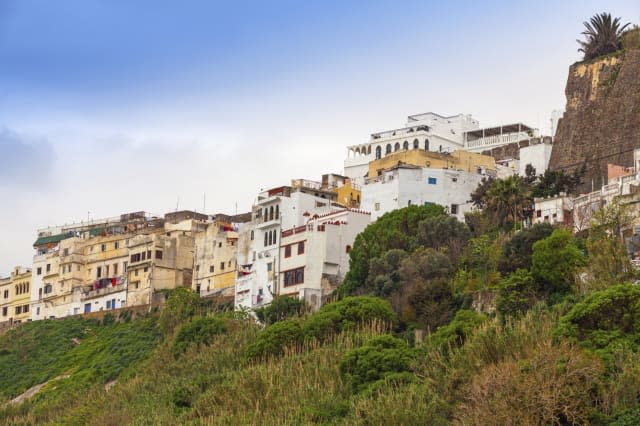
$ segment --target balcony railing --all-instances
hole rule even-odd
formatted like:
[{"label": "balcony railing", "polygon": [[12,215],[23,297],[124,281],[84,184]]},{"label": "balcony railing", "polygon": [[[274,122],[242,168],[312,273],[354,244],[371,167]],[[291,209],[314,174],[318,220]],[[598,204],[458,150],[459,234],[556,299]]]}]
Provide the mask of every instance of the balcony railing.
[{"label": "balcony railing", "polygon": [[102,296],[122,291],[126,289],[126,282],[123,281],[115,286],[109,286],[88,291],[83,292],[80,297],[81,301],[82,301]]}]

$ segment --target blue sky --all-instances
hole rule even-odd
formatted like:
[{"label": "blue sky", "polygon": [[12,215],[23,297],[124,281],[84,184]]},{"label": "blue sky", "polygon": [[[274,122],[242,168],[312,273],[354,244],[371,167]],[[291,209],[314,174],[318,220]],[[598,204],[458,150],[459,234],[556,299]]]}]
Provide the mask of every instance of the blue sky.
[{"label": "blue sky", "polygon": [[321,173],[341,171],[347,145],[366,141],[371,132],[398,127],[409,114],[432,111],[444,114],[470,113],[484,125],[521,120],[547,132],[550,111],[563,107],[568,65],[579,59],[576,41],[588,16],[605,10],[634,23],[640,23],[640,4],[636,1],[434,2],[368,1],[261,1],[39,0],[0,0],[0,219],[3,242],[0,246],[0,275],[6,274],[14,264],[29,264],[37,228],[140,209],[160,214],[175,208],[178,197],[182,208],[202,210],[205,192],[207,212],[247,211],[259,190],[298,177],[319,179]]}]

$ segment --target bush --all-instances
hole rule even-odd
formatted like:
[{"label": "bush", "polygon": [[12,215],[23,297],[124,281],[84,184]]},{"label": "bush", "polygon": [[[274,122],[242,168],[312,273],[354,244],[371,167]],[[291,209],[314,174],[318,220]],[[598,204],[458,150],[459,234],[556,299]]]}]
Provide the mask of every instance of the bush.
[{"label": "bush", "polygon": [[505,243],[498,265],[498,269],[501,273],[506,275],[510,273],[514,272],[518,269],[531,269],[532,248],[534,243],[540,240],[549,237],[555,228],[550,224],[545,222],[533,225],[531,228],[518,232],[509,240]]},{"label": "bush", "polygon": [[198,346],[203,345],[208,345],[212,343],[215,336],[226,333],[227,329],[225,322],[222,318],[216,317],[200,317],[189,323],[182,326],[179,331],[173,343],[173,353],[176,358],[186,351],[189,346],[194,345]]},{"label": "bush", "polygon": [[464,342],[466,338],[474,329],[487,320],[487,316],[472,310],[459,310],[456,314],[453,320],[447,325],[439,327],[434,333],[429,336],[429,343],[437,347],[445,348],[449,346],[461,346]]},{"label": "bush", "polygon": [[594,350],[606,359],[615,347],[626,346],[636,350],[640,342],[640,287],[628,283],[614,286],[602,291],[592,293],[582,301],[574,305],[568,313],[560,319],[560,324],[556,331],[556,335],[572,338],[582,342],[583,346]]},{"label": "bush", "polygon": [[270,305],[255,310],[257,318],[262,322],[267,325],[293,317],[302,315],[306,310],[306,305],[305,301],[294,297],[284,296],[279,296],[274,298]]},{"label": "bush", "polygon": [[321,340],[333,333],[337,333],[344,330],[353,328],[364,323],[378,321],[387,329],[395,324],[397,320],[396,315],[388,302],[380,298],[367,296],[355,296],[353,297],[348,297],[337,302],[325,305],[315,314],[309,317],[304,323],[303,328],[305,337],[310,338],[316,338]]},{"label": "bush", "polygon": [[250,358],[259,358],[284,354],[285,347],[296,346],[302,343],[303,339],[302,328],[299,321],[295,320],[285,320],[276,323],[268,327],[259,334],[255,342],[249,345],[246,350],[246,355]]},{"label": "bush", "polygon": [[[340,372],[351,384],[354,391],[362,391],[379,381],[383,381],[387,377],[392,379],[403,373],[410,371],[410,365],[413,358],[412,352],[405,341],[389,335],[384,335],[373,338],[362,347],[350,350],[344,354],[340,362]],[[401,378],[407,378],[403,374]]]},{"label": "bush", "polygon": [[181,324],[190,319],[195,315],[198,309],[200,300],[199,295],[190,289],[183,287],[179,287],[168,293],[168,299],[161,313],[159,324],[162,331],[166,335],[173,331],[177,325]]}]

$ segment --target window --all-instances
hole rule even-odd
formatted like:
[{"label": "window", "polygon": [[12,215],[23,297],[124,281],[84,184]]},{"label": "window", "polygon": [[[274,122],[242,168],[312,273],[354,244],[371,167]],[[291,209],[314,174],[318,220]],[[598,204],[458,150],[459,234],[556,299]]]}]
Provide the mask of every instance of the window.
[{"label": "window", "polygon": [[411,206],[411,200],[408,200],[408,204],[406,205]]},{"label": "window", "polygon": [[414,149],[418,149],[419,147],[419,141],[418,139],[414,139],[413,143],[413,147]]},{"label": "window", "polygon": [[304,241],[302,241],[298,243],[298,255],[304,254],[305,246],[305,245]]},{"label": "window", "polygon": [[403,145],[403,149],[406,150],[410,149],[409,148],[409,143],[408,141],[404,141]]},{"label": "window", "polygon": [[349,245],[347,245],[345,249],[345,252],[348,254],[351,250],[351,246]]},{"label": "window", "polygon": [[116,275],[118,274],[118,264],[116,263],[117,264],[113,264],[113,274]]},{"label": "window", "polygon": [[146,260],[146,252],[142,252],[141,255],[141,259],[142,261]]},{"label": "window", "polygon": [[277,238],[277,233],[274,229],[273,234],[273,244],[276,244],[277,240],[276,242]]},{"label": "window", "polygon": [[272,231],[269,231],[268,236],[268,245],[272,245],[273,243],[273,235]]},{"label": "window", "polygon": [[377,146],[375,152],[375,159],[380,159],[381,157],[381,150],[382,152],[381,146]]},{"label": "window", "polygon": [[384,153],[388,154],[392,152],[392,148],[391,144],[387,144],[386,148],[386,152]]},{"label": "window", "polygon": [[51,270],[51,266],[52,265],[48,264],[46,266],[46,271],[48,274]]},{"label": "window", "polygon": [[271,262],[267,264],[267,271],[270,272],[273,270],[273,262]]},{"label": "window", "polygon": [[16,308],[15,306],[15,314],[17,315],[22,313],[22,308],[21,306],[17,306]]},{"label": "window", "polygon": [[136,282],[135,285],[135,289],[138,289],[139,287],[139,282]]},{"label": "window", "polygon": [[427,139],[426,138],[424,144],[424,148],[427,152],[429,149],[429,140]]},{"label": "window", "polygon": [[9,290],[5,290],[4,293],[4,298],[7,299],[9,298]]},{"label": "window", "polygon": [[44,292],[45,294],[49,294],[52,293],[53,287],[51,284],[46,284],[44,287]]},{"label": "window", "polygon": [[265,248],[268,244],[268,233],[265,232],[264,237],[264,246]]},{"label": "window", "polygon": [[115,249],[119,249],[120,245],[120,242],[119,241],[115,241],[114,243],[114,247]]},{"label": "window", "polygon": [[222,242],[219,242],[218,244],[218,248],[221,248],[222,246]]},{"label": "window", "polygon": [[451,204],[450,211],[452,215],[457,215],[458,213],[458,205],[456,204]]},{"label": "window", "polygon": [[136,253],[136,254],[131,255],[131,263],[133,263],[141,261],[141,255],[140,253]]},{"label": "window", "polygon": [[433,185],[437,184],[437,178],[432,177],[428,177],[428,184]]},{"label": "window", "polygon": [[148,271],[148,267],[144,267],[144,272],[147,273]]},{"label": "window", "polygon": [[8,309],[7,307],[3,307],[2,310],[2,314],[3,316],[7,316],[8,314]]},{"label": "window", "polygon": [[250,235],[250,240],[253,241],[254,239],[254,230],[251,230]]},{"label": "window", "polygon": [[63,256],[68,256],[69,254],[69,249],[67,248],[66,247],[63,251]]},{"label": "window", "polygon": [[222,272],[225,268],[225,264],[226,263],[222,262],[220,264],[220,269]]},{"label": "window", "polygon": [[380,203],[375,203],[374,208],[375,211],[379,211],[380,209]]},{"label": "window", "polygon": [[298,268],[284,272],[284,286],[290,286],[304,283],[304,267],[300,267],[302,268]]},{"label": "window", "polygon": [[37,275],[41,275],[42,273],[42,269],[43,268],[39,267],[37,269]]},{"label": "window", "polygon": [[96,272],[96,276],[97,278],[101,278],[102,274],[102,269],[101,267],[97,267]]},{"label": "window", "polygon": [[275,218],[276,220],[279,219],[279,205],[276,205],[275,210]]},{"label": "window", "polygon": [[215,266],[211,265],[209,271],[210,273],[214,273],[214,267]]},{"label": "window", "polygon": [[105,244],[101,244],[101,251],[104,252],[106,251],[107,247],[107,245]]},{"label": "window", "polygon": [[135,276],[137,277],[139,275],[139,271],[137,268],[134,273]]},{"label": "window", "polygon": [[149,251],[147,251],[147,259],[151,260],[152,258],[152,253],[149,249]]},{"label": "window", "polygon": [[285,258],[287,258],[291,257],[291,245],[287,245],[286,247],[285,245]]},{"label": "window", "polygon": [[400,143],[398,142],[396,142],[394,146],[394,151],[399,151],[400,149]]},{"label": "window", "polygon": [[111,309],[111,300],[107,300],[106,303],[106,309]]},{"label": "window", "polygon": [[442,152],[442,145],[439,145],[439,152]]},{"label": "window", "polygon": [[230,259],[228,262],[228,267],[232,267],[231,266],[232,261]]},{"label": "window", "polygon": [[273,220],[274,218],[274,208],[272,205],[269,210],[269,220]]},{"label": "window", "polygon": [[536,217],[540,218],[542,216],[541,211],[542,210],[537,210],[536,213]]},{"label": "window", "polygon": [[155,253],[155,258],[159,260],[162,260],[163,256],[163,252],[160,250],[156,250]]},{"label": "window", "polygon": [[23,305],[23,313],[28,313],[29,311],[29,305],[27,304],[25,305]]}]

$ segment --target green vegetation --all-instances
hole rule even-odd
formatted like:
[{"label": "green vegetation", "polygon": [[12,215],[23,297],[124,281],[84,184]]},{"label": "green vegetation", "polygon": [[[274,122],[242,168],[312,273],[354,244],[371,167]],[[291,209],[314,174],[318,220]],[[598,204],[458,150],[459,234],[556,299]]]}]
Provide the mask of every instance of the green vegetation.
[{"label": "green vegetation", "polygon": [[623,34],[630,23],[622,24],[620,18],[613,18],[610,13],[600,13],[591,17],[589,22],[584,22],[585,30],[581,33],[586,40],[577,40],[580,46],[578,51],[584,53],[584,60],[588,60],[615,52],[623,47]]}]

